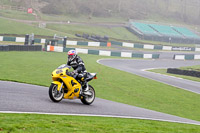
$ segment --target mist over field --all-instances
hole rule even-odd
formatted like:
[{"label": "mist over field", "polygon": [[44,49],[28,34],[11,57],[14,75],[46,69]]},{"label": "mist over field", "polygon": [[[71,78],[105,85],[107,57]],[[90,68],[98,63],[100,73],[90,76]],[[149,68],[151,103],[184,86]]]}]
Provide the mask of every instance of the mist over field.
[{"label": "mist over field", "polygon": [[9,4],[17,6],[22,6],[27,8],[31,6],[35,8],[36,11],[41,12],[45,14],[64,15],[72,15],[77,17],[82,16],[88,17],[90,20],[93,17],[100,17],[113,18],[115,17],[129,19],[146,20],[173,19],[173,20],[190,24],[200,25],[200,0],[108,0],[52,0],[0,0],[0,4],[5,4],[3,5]]}]

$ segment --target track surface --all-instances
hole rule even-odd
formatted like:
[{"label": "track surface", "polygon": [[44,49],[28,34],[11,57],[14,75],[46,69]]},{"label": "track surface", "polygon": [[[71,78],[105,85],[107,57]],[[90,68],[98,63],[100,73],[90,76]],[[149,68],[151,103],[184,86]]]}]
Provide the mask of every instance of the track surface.
[{"label": "track surface", "polygon": [[25,84],[12,82],[2,81],[0,81],[0,112],[5,112],[9,111],[18,112],[30,112],[53,113],[70,114],[85,115],[92,115],[103,115],[116,116],[133,118],[144,119],[148,119],[166,121],[195,124],[200,125],[200,122],[195,121],[170,115],[149,110],[123,104],[110,101],[98,98],[96,98],[95,102],[90,106],[83,105],[80,101],[81,100],[64,100],[59,103],[54,103],[49,99],[48,94],[48,88],[39,86]]},{"label": "track surface", "polygon": [[116,60],[110,59],[106,59],[104,60],[99,60],[98,62],[101,64],[118,69],[124,71],[132,73],[143,77],[148,78],[164,83],[177,87],[183,89],[199,94],[200,94],[200,82],[190,81],[192,80],[187,80],[170,76],[163,75],[151,72],[145,71],[143,71],[147,69],[158,68],[174,68],[185,66],[200,65],[200,62],[198,61],[191,61],[173,60],[162,59],[156,60],[132,60],[126,59],[128,60],[118,59],[114,59]]},{"label": "track surface", "polygon": [[[59,103],[54,103],[49,99],[48,92],[48,87],[43,87],[34,85],[30,85],[21,83],[10,82],[4,81],[0,81],[0,112],[6,112],[10,111],[17,112],[29,112],[52,113],[70,114],[79,115],[83,115],[94,116],[92,115],[103,116],[126,117],[131,118],[146,119],[166,121],[195,124],[200,125],[200,122],[183,118],[154,111],[136,107],[120,103],[110,101],[98,98],[96,98],[94,103],[90,106],[83,105],[79,100],[63,100]],[[100,60],[99,62],[106,65],[114,67],[120,69],[117,65],[121,61],[120,66],[126,71],[133,73],[137,72],[142,75],[142,74],[147,72],[137,70],[148,68],[152,66],[148,63],[157,60]],[[189,63],[185,62],[181,63],[177,62],[181,66],[184,64],[191,65],[198,64],[198,62]],[[163,67],[163,63],[160,64],[154,63],[153,67]],[[126,67],[121,64],[125,64],[128,63]],[[174,65],[177,63],[173,62],[172,64]],[[172,80],[168,77],[170,81]],[[169,65],[171,64],[166,63]]]}]

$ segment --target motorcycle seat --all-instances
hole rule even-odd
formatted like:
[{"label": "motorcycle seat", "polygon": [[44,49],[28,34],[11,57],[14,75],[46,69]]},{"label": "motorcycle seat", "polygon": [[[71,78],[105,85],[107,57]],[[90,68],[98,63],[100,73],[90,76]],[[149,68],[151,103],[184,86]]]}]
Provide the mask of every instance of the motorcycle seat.
[{"label": "motorcycle seat", "polygon": [[96,73],[89,73],[88,71],[87,76],[87,78],[85,80],[88,82],[93,79],[96,75]]}]

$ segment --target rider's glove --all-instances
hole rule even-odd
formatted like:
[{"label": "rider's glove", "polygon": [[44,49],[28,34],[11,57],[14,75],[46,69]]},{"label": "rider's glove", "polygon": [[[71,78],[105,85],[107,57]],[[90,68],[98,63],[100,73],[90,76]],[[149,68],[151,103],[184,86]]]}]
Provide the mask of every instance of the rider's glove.
[{"label": "rider's glove", "polygon": [[77,70],[74,70],[73,73],[76,74],[77,72]]},{"label": "rider's glove", "polygon": [[72,77],[73,76],[78,72],[75,70],[71,72]]}]

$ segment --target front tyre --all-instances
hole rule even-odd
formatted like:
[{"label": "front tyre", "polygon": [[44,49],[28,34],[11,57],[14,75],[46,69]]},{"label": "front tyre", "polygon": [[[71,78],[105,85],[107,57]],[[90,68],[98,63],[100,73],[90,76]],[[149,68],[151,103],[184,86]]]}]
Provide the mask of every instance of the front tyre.
[{"label": "front tyre", "polygon": [[64,95],[64,93],[63,88],[60,93],[57,89],[58,86],[55,84],[51,84],[51,86],[49,88],[49,95],[50,99],[54,102],[60,102],[62,99]]},{"label": "front tyre", "polygon": [[82,103],[88,105],[92,104],[95,99],[95,92],[94,88],[90,85],[89,86],[89,90],[87,91],[91,94],[89,95],[84,95],[82,99],[81,100]]}]

